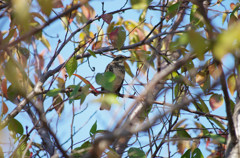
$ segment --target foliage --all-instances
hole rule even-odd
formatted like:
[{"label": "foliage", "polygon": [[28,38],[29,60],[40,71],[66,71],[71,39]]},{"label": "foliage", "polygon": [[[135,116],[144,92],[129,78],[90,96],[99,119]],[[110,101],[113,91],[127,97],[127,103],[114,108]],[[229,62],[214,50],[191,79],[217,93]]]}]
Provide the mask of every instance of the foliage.
[{"label": "foliage", "polygon": [[[0,138],[8,140],[7,147],[0,143],[0,157],[51,157],[58,153],[60,157],[132,157],[185,157],[224,157],[230,157],[232,150],[239,145],[238,122],[240,73],[240,40],[239,3],[230,3],[226,0],[207,1],[174,1],[140,0],[120,1],[58,0],[49,1],[45,0],[1,0],[0,4],[2,24],[0,31],[0,89],[1,95]],[[108,93],[113,87],[113,81],[117,78],[113,72],[104,72],[106,66],[117,54],[121,54],[132,57],[124,63],[126,71],[125,80],[119,94]],[[99,111],[99,104],[113,105],[110,111]],[[232,138],[237,145],[233,146],[227,143],[228,138]]]}]

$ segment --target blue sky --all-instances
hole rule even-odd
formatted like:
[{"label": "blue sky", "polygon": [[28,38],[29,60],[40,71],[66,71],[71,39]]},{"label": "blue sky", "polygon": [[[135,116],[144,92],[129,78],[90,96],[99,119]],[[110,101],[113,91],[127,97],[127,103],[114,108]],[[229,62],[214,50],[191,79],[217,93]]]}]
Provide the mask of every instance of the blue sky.
[{"label": "blue sky", "polygon": [[[100,104],[92,101],[96,99],[96,97],[92,95],[89,95],[83,105],[81,107],[79,101],[74,102],[75,112],[81,112],[87,105],[88,107],[86,110],[79,114],[75,118],[74,129],[76,132],[79,128],[80,130],[74,138],[75,143],[76,143],[85,138],[89,137],[89,131],[91,127],[97,119],[98,129],[111,129],[113,121],[109,122],[109,120],[114,120],[119,118],[119,115],[117,111],[113,112],[118,108],[112,108],[111,112],[107,111],[99,111],[98,109]],[[60,118],[58,118],[55,111],[50,112],[47,117],[52,120],[51,127],[58,131],[57,136],[62,144],[64,142],[70,137],[70,130],[72,118],[72,105],[65,102],[65,108]],[[76,73],[84,77],[94,76],[98,73],[102,73],[105,69],[106,65],[113,59],[107,57],[98,55],[97,58],[92,57],[88,59],[90,60],[91,67],[95,67],[95,72],[92,72],[87,63],[81,64],[78,68]],[[50,35],[55,37],[59,36],[59,38],[48,38],[51,46],[51,52],[47,53],[48,58],[52,56],[57,45],[58,39],[64,40],[65,32],[60,21],[59,20],[51,26],[46,28],[44,31]],[[108,12],[113,11],[119,9],[124,5],[125,1],[113,0],[104,1],[104,9]],[[142,11],[134,10],[136,11],[127,11],[122,14],[115,14],[113,20],[116,22],[120,15],[126,20],[137,20]],[[151,22],[154,26],[158,21],[160,16],[158,12],[148,11],[146,22]],[[69,44],[62,50],[61,54],[66,60],[74,50],[74,44]],[[97,15],[100,15],[102,12],[101,0],[90,1],[91,6],[95,9]],[[20,120],[23,125],[28,125],[31,129],[29,117],[24,113],[20,113],[16,118]],[[226,67],[232,67],[233,62],[230,54],[222,60]],[[213,21],[213,24],[226,28],[227,24],[221,25],[222,22],[221,15]],[[66,85],[77,84],[81,81],[77,78],[72,77],[68,80]],[[225,107],[224,105],[212,113],[214,114],[218,114],[222,115],[223,111],[225,111]],[[230,10],[229,5],[232,2],[236,3],[237,1],[232,0],[232,1],[225,0],[223,2],[224,6],[229,7],[226,9]],[[101,21],[99,22],[94,22],[90,29],[96,30],[96,26],[101,25]],[[45,103],[45,108],[51,105],[52,99],[48,98]],[[210,154],[205,149],[205,145],[200,147],[205,155]],[[38,43],[38,49],[40,53],[44,48],[42,44]],[[118,99],[122,102],[127,102],[128,105],[131,101],[130,99]],[[216,6],[214,10],[224,11],[225,8]],[[31,138],[35,140],[39,140],[39,136],[33,134]],[[9,27],[5,23],[0,29],[3,30],[7,29]],[[130,76],[126,75],[126,81],[131,82]],[[70,141],[64,146],[66,150],[70,145]],[[57,66],[58,62],[57,59],[55,63],[51,69]],[[90,80],[93,84],[96,81],[94,77]],[[132,73],[136,69],[134,64],[132,67],[133,68]],[[0,23],[3,24],[6,20],[2,20]],[[14,106],[9,108],[9,110],[13,110]],[[79,147],[81,143],[73,147]],[[189,19],[185,19],[186,24]],[[130,6],[129,2],[126,7]],[[118,52],[121,53],[129,53],[127,52]],[[94,84],[97,88],[99,85]],[[65,1],[66,4],[70,1]],[[104,29],[107,25],[105,23]],[[76,35],[76,40],[78,37]],[[209,15],[211,16],[211,12]],[[193,120],[189,120],[190,122]]]}]

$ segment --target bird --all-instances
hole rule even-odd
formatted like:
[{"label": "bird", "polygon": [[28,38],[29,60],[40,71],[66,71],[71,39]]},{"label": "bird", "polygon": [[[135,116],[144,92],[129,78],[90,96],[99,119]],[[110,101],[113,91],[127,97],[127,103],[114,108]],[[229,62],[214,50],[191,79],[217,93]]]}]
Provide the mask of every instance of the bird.
[{"label": "bird", "polygon": [[[107,90],[108,92],[113,93],[119,93],[121,88],[122,87],[125,76],[125,70],[124,61],[131,57],[129,57],[121,55],[117,55],[113,60],[112,62],[108,64],[105,70],[105,72],[112,72],[116,76],[115,80],[114,80],[112,85],[112,89],[111,91]],[[100,110],[110,110],[111,106],[105,102],[103,102],[100,107]],[[101,89],[102,91],[106,91],[105,90],[102,86]]]}]

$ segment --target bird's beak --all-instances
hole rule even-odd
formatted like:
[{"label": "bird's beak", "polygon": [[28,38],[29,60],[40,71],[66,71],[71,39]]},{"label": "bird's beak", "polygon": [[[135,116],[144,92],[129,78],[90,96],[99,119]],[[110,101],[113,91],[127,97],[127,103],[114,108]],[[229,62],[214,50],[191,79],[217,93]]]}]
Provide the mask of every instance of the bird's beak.
[{"label": "bird's beak", "polygon": [[132,58],[130,57],[125,57],[125,60]]}]

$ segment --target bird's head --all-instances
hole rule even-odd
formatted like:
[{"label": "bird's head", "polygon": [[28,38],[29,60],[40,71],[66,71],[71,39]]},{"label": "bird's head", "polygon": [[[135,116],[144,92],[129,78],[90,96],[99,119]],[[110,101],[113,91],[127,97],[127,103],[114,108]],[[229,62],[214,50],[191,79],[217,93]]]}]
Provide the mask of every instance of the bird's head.
[{"label": "bird's head", "polygon": [[131,57],[122,56],[124,55],[118,55],[112,60],[118,62],[123,62]]}]

